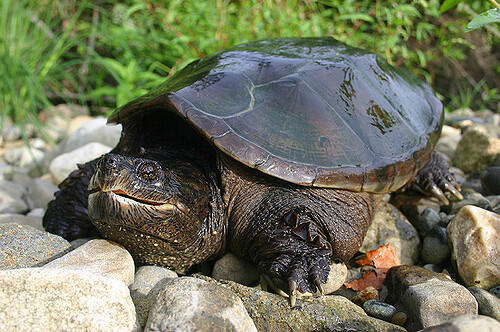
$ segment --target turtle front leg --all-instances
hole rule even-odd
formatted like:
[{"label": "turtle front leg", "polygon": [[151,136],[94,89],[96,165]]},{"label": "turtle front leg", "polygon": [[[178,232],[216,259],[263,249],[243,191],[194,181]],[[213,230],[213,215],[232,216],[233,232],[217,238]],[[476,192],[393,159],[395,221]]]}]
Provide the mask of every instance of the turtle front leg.
[{"label": "turtle front leg", "polygon": [[411,186],[419,191],[431,196],[438,198],[441,203],[445,205],[449,205],[449,197],[453,196],[459,200],[464,199],[460,192],[460,187],[455,180],[454,176],[449,171],[449,166],[445,159],[437,152],[433,152],[430,159],[427,163],[417,174]]},{"label": "turtle front leg", "polygon": [[43,227],[49,232],[61,236],[69,241],[79,238],[98,236],[98,232],[91,222],[88,216],[88,184],[97,167],[97,163],[100,158],[98,158],[82,165],[78,165],[78,169],[73,171],[59,186],[59,191],[55,193],[55,199],[50,202],[43,218]]}]

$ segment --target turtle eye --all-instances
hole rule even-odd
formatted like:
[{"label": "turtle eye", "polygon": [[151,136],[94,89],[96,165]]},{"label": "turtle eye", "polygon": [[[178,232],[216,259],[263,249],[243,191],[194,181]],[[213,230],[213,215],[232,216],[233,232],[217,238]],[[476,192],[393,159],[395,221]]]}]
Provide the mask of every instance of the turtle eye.
[{"label": "turtle eye", "polygon": [[138,173],[141,178],[149,182],[151,182],[157,179],[158,177],[158,167],[156,163],[152,162],[144,162],[139,166]]}]

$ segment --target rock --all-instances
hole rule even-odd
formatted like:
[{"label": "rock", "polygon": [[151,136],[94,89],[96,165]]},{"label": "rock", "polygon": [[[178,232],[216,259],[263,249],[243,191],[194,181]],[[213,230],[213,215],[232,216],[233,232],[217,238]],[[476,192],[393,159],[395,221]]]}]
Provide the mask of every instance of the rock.
[{"label": "rock", "polygon": [[430,271],[434,272],[439,273],[441,272],[441,268],[437,265],[433,264],[426,264],[422,266],[424,267],[422,268],[424,268]]},{"label": "rock", "polygon": [[446,239],[442,240],[439,236],[433,235],[427,235],[424,239],[421,253],[421,257],[424,262],[438,265],[444,263],[448,259],[450,255],[450,251]]},{"label": "rock", "polygon": [[70,121],[65,135],[69,136],[83,125],[93,120],[94,118],[88,115],[80,115],[75,117]]},{"label": "rock", "polygon": [[111,241],[100,239],[96,239],[87,242],[63,256],[44,265],[43,268],[71,270],[74,271],[82,271],[94,274],[98,274],[108,278],[114,278],[119,280],[128,286],[132,284],[134,280],[134,275],[135,269],[134,262],[130,254],[121,246]]},{"label": "rock", "polygon": [[426,234],[436,227],[440,222],[441,218],[439,214],[434,210],[430,208],[426,208],[422,213],[417,219],[417,223],[415,225],[418,230],[421,234]]},{"label": "rock", "polygon": [[479,173],[487,167],[493,164],[500,155],[500,138],[490,136],[485,128],[480,125],[474,125],[464,132],[455,152],[454,160],[454,165],[455,165],[467,173]]},{"label": "rock", "polygon": [[222,330],[229,331],[257,331],[256,327],[246,311],[240,299],[228,289],[217,284],[190,277],[174,278],[165,283],[162,291],[157,295],[156,300],[150,312],[144,331],[218,331]]},{"label": "rock", "polygon": [[4,271],[0,271],[0,324],[3,331],[139,331],[136,321],[135,310],[127,287],[121,281],[111,278],[107,278],[87,272],[55,269],[29,268]]},{"label": "rock", "polygon": [[3,214],[1,215],[0,216],[0,224],[4,224],[13,223],[21,225],[25,225],[30,226],[38,230],[43,231],[44,231],[44,229],[42,225],[42,219],[40,218],[36,218],[20,214]]},{"label": "rock", "polygon": [[364,302],[362,306],[366,313],[371,316],[377,318],[390,322],[394,314],[396,314],[397,310],[395,307],[389,304],[374,299],[370,300]]},{"label": "rock", "polygon": [[19,164],[22,154],[23,156],[24,147],[17,147],[19,148],[15,148],[7,149],[3,155],[3,159],[10,165],[19,166]]},{"label": "rock", "polygon": [[499,286],[495,286],[488,291],[499,298],[500,298],[500,285]]},{"label": "rock", "polygon": [[500,214],[500,195],[497,195],[493,196],[488,196],[487,199],[488,199],[490,203],[491,211],[496,213],[499,214]]},{"label": "rock", "polygon": [[0,180],[0,214],[10,213],[14,213],[21,214],[27,211],[28,207],[26,203],[23,198],[25,197],[26,193],[26,189],[22,186],[14,182],[10,181]]},{"label": "rock", "polygon": [[443,323],[453,318],[463,314],[477,314],[478,308],[477,302],[466,288],[454,282],[447,276],[443,274],[438,274],[417,266],[407,266],[404,265],[391,268],[388,272],[385,284],[388,286],[390,295],[388,299],[388,303],[394,303],[397,308],[408,314],[408,326],[409,330],[416,330]]},{"label": "rock", "polygon": [[484,193],[488,195],[500,195],[500,167],[488,167],[482,172],[480,177],[482,188]]},{"label": "rock", "polygon": [[255,267],[255,266],[248,262],[239,258],[232,253],[228,253],[215,262],[213,269],[212,277],[216,279],[222,279],[234,281],[247,286],[252,286],[258,283],[259,279],[259,273]]},{"label": "rock", "polygon": [[140,266],[135,274],[134,282],[130,287],[131,296],[135,306],[140,326],[143,327],[146,323],[151,306],[153,305],[157,295],[163,287],[162,283],[164,283],[178,276],[175,272],[163,267],[155,266]]},{"label": "rock", "polygon": [[500,262],[499,258],[500,246],[500,215],[474,206],[464,206],[447,227],[447,231],[449,242],[451,248],[452,260],[456,265],[460,276],[467,286],[477,286],[483,288],[488,288],[500,284]]},{"label": "rock", "polygon": [[44,180],[40,178],[35,178],[30,181],[30,185],[28,186],[27,201],[30,209],[41,208],[46,208],[48,204],[54,197],[54,193],[58,190],[57,186],[50,182]]},{"label": "rock", "polygon": [[483,289],[478,287],[473,286],[468,288],[468,289],[473,295],[478,303],[479,307],[479,313],[496,319],[496,320],[500,321],[500,298],[489,292]]},{"label": "rock", "polygon": [[454,156],[454,153],[459,142],[461,138],[461,131],[458,129],[445,125],[444,125],[442,129],[441,135],[436,146],[436,150],[441,153],[448,157],[448,158],[452,160]]},{"label": "rock", "polygon": [[396,312],[398,313],[394,314],[391,320],[392,323],[400,326],[404,326],[407,320],[407,316],[406,313],[402,312]]},{"label": "rock", "polygon": [[22,151],[21,155],[19,159],[19,166],[22,167],[30,167],[37,164],[37,163],[41,162],[44,157],[45,153],[44,151],[31,147],[26,147],[22,149]]},{"label": "rock", "polygon": [[418,332],[496,332],[500,330],[500,323],[489,317],[480,315],[463,315],[455,318],[448,322],[435,326],[424,329]]},{"label": "rock", "polygon": [[488,209],[490,206],[490,202],[484,196],[479,193],[469,189],[463,189],[462,192],[463,196],[463,200],[459,201],[452,201],[447,208],[450,214],[456,214],[463,207],[468,205],[472,205],[484,209]]},{"label": "rock", "polygon": [[43,208],[35,208],[26,214],[26,216],[42,220],[43,217],[45,213],[45,209]]},{"label": "rock", "polygon": [[82,125],[68,136],[64,143],[64,152],[70,152],[87,144],[93,142],[112,147],[116,146],[121,135],[121,125],[106,125],[107,121],[105,117],[99,117],[87,122]]},{"label": "rock", "polygon": [[425,209],[429,208],[433,210],[437,213],[441,212],[440,211],[440,205],[437,199],[428,197],[410,192],[401,192],[396,194],[391,201],[392,204],[405,215],[412,224],[415,225],[418,223],[418,219],[422,214]]},{"label": "rock", "polygon": [[1,127],[2,130],[1,133],[2,138],[7,142],[15,141],[21,139],[22,133],[21,128],[18,126],[10,124],[8,124]]},{"label": "rock", "polygon": [[379,293],[377,289],[371,286],[369,286],[364,289],[359,291],[358,291],[352,299],[352,302],[360,306],[362,306],[364,302],[368,301],[369,300],[375,300],[379,298]]},{"label": "rock", "polygon": [[278,332],[293,331],[368,331],[372,332],[385,331],[407,331],[400,327],[368,316],[362,309],[344,297],[332,295],[317,297],[305,297],[297,300],[297,307],[291,309],[287,298],[245,286],[229,281],[222,280],[221,284],[229,289],[241,298],[246,309],[256,326],[258,331]]},{"label": "rock", "polygon": [[112,149],[109,147],[99,143],[90,143],[70,152],[60,155],[53,160],[50,164],[49,170],[53,178],[55,183],[59,183],[63,181],[71,172],[77,168],[77,164],[84,163],[92,160],[99,157],[104,154],[109,152]]},{"label": "rock", "polygon": [[365,237],[360,251],[367,251],[376,249],[381,246],[390,243],[394,246],[397,255],[400,260],[401,264],[413,264],[418,260],[419,252],[419,246],[420,242],[417,231],[401,212],[391,204],[387,203],[382,203],[377,210]]},{"label": "rock", "polygon": [[0,224],[0,270],[7,269],[15,269],[25,267],[30,267],[45,263],[54,258],[61,255],[70,248],[70,244],[65,240],[58,236],[37,230],[29,226],[14,224]]},{"label": "rock", "polygon": [[[347,266],[343,263],[331,263],[330,268],[329,275],[326,283],[322,284],[323,290],[325,295],[334,293],[336,291],[343,285],[346,280],[348,273]],[[320,296],[320,293],[318,289],[314,294],[308,292],[304,293],[297,292],[297,297],[310,296]]]}]

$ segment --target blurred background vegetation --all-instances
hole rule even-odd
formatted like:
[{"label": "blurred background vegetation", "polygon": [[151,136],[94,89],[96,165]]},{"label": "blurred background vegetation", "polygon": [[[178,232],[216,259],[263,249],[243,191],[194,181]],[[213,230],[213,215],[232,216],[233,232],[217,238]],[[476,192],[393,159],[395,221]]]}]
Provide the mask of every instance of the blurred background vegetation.
[{"label": "blurred background vegetation", "polygon": [[74,103],[89,106],[93,114],[121,105],[158,84],[191,61],[229,46],[255,40],[277,37],[330,35],[351,45],[361,47],[383,55],[395,66],[404,66],[414,74],[432,85],[443,101],[447,110],[470,107],[474,109],[488,108],[498,113],[500,79],[499,48],[500,33],[497,25],[493,24],[471,32],[464,32],[465,25],[479,13],[491,8],[491,3],[485,0],[465,1],[458,6],[440,15],[438,0],[391,1],[381,0],[131,0],[124,1],[45,0],[5,0],[0,2],[0,126],[8,117],[19,123],[26,121],[34,123],[40,110],[57,103]]}]

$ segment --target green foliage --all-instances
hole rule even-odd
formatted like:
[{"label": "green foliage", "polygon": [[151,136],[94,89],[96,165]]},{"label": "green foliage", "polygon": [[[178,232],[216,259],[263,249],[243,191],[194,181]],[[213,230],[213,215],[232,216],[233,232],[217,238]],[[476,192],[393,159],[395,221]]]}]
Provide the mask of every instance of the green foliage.
[{"label": "green foliage", "polygon": [[[440,16],[440,0],[407,0],[403,1],[375,0],[168,0],[83,1],[75,0],[18,0],[0,2],[0,73],[4,81],[0,84],[0,98],[1,117],[9,116],[19,121],[27,116],[35,117],[37,112],[53,102],[62,100],[87,104],[97,109],[103,106],[116,107],[141,94],[195,59],[236,44],[255,40],[278,37],[330,35],[351,45],[361,47],[383,55],[392,65],[403,66],[435,86],[447,98],[452,99],[447,86],[440,87],[438,78],[450,75],[446,70],[450,63],[466,64],[468,54],[474,47],[464,35],[463,27],[473,16],[453,9]],[[480,87],[481,91],[473,94],[473,105],[489,103],[498,93],[484,82]],[[468,1],[476,13],[489,9],[486,1]],[[498,36],[488,33],[488,43],[498,45]],[[466,82],[462,91],[475,88]],[[448,82],[453,79],[440,79]]]},{"label": "green foliage", "polygon": [[465,28],[465,31],[471,31],[492,23],[500,22],[500,8],[495,8],[487,11],[473,18]]}]

